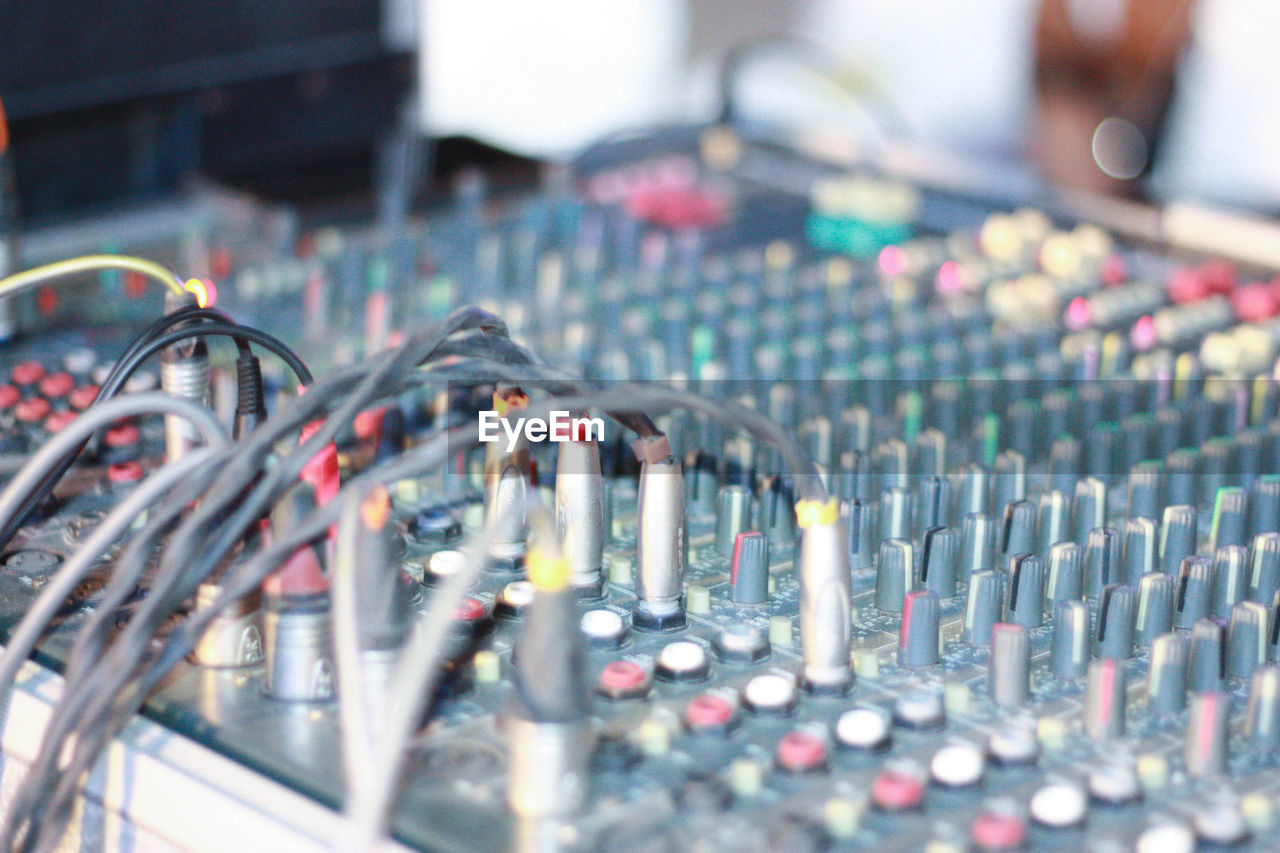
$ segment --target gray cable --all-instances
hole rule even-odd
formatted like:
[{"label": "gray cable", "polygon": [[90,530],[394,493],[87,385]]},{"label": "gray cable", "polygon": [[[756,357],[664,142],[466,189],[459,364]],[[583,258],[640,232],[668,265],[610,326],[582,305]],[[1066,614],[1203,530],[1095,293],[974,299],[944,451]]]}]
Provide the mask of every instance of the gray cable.
[{"label": "gray cable", "polygon": [[339,716],[346,792],[349,800],[366,788],[374,770],[372,748],[374,737],[359,649],[360,618],[357,587],[358,556],[356,550],[361,505],[369,491],[359,488],[341,496],[334,563],[331,572],[331,622],[334,665],[338,686]]},{"label": "gray cable", "polygon": [[[469,559],[434,594],[397,662],[388,699],[382,737],[374,743],[371,784],[354,790],[348,799],[346,835],[341,848],[356,853],[365,853],[378,847],[391,805],[405,748],[439,681],[443,660],[449,649],[448,636],[458,604],[483,572],[489,547],[499,526],[492,520],[467,549]],[[536,500],[536,493],[531,493],[531,500]]]},{"label": "gray cable", "polygon": [[159,392],[147,392],[121,397],[92,406],[43,444],[0,494],[0,529],[7,527],[21,509],[26,498],[61,461],[64,456],[78,448],[80,444],[96,432],[124,418],[153,413],[172,414],[185,418],[200,432],[206,444],[224,444],[228,439],[227,432],[208,409],[190,400]]},{"label": "gray cable", "polygon": [[140,514],[160,500],[162,496],[218,453],[217,447],[195,449],[176,461],[162,467],[131,491],[98,525],[76,552],[41,589],[40,593],[11,634],[0,657],[0,691],[6,691],[13,683],[20,668],[31,653],[50,620],[55,616],[65,600],[90,571],[94,563],[137,519]]}]

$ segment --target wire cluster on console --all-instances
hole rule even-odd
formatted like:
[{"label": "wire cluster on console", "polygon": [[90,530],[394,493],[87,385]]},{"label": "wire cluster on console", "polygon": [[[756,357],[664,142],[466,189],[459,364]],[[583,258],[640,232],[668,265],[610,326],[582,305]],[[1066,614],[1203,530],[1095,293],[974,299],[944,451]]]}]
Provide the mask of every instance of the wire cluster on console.
[{"label": "wire cluster on console", "polygon": [[[287,345],[212,308],[187,305],[155,321],[123,353],[91,406],[31,458],[0,496],[0,543],[10,543],[33,508],[46,498],[93,435],[123,417],[151,412],[184,418],[196,426],[201,444],[157,469],[104,517],[49,583],[13,633],[0,660],[0,683],[10,686],[66,597],[120,540],[106,587],[77,634],[65,669],[65,684],[35,758],[0,825],[0,849],[52,850],[69,824],[83,773],[171,671],[187,657],[220,614],[253,594],[300,550],[327,539],[336,524],[377,552],[382,526],[377,507],[383,486],[428,473],[477,440],[474,428],[441,429],[400,453],[376,462],[337,486],[334,443],[362,411],[426,383],[475,388],[505,383],[544,390],[552,398],[528,405],[529,415],[556,408],[603,411],[657,449],[652,461],[671,451],[647,413],[684,409],[724,422],[776,447],[793,474],[795,492],[803,501],[826,501],[824,484],[802,448],[782,428],[740,404],[709,400],[688,391],[639,384],[602,389],[546,365],[508,336],[501,318],[473,307],[456,310],[441,322],[407,336],[402,345],[316,379]],[[437,589],[400,652],[388,685],[387,718],[374,728],[365,712],[346,705],[359,700],[361,609],[354,598],[366,593],[349,543],[340,545],[334,571],[335,649],[344,723],[350,724],[348,758],[367,746],[367,761],[349,762],[350,847],[363,850],[380,836],[396,793],[401,758],[439,683],[456,607],[487,560],[501,518],[490,518],[466,568]],[[144,359],[185,341],[210,336],[232,337],[244,359],[252,343],[276,353],[295,373],[304,390],[236,437],[197,401],[162,393],[115,396]],[[86,258],[0,280],[0,294],[87,269],[125,266],[182,289],[177,277],[145,262]],[[545,510],[523,504],[515,508],[539,532],[531,563],[560,566],[558,535]],[[258,534],[275,507],[302,496],[303,518],[263,540]],[[116,615],[147,573],[147,595],[131,605],[128,621],[119,627]],[[217,595],[191,612],[190,603],[199,588],[216,576]],[[554,596],[563,586],[560,569],[540,576],[543,595]]]}]

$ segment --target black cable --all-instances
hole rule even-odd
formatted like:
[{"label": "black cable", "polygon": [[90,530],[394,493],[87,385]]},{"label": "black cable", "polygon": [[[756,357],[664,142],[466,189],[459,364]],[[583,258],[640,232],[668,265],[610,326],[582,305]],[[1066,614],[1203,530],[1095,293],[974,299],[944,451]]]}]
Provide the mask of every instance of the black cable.
[{"label": "black cable", "polygon": [[[586,380],[555,370],[542,363],[525,348],[508,338],[486,337],[474,340],[464,339],[445,341],[436,351],[436,357],[459,356],[486,359],[496,363],[522,364],[538,371],[536,377],[540,385],[550,393],[560,395],[587,394],[599,389]],[[646,437],[657,435],[659,431],[651,419],[642,411],[624,411],[606,411],[610,417],[639,436]],[[500,377],[518,383],[517,374],[509,372]]]},{"label": "black cable", "polygon": [[[236,461],[226,466],[197,510],[180,527],[168,549],[149,596],[103,660],[120,660],[117,664],[98,667],[91,672],[79,695],[114,696],[110,682],[127,680],[134,667],[124,663],[144,656],[154,631],[191,592],[246,529],[298,475],[302,469],[368,402],[395,389],[395,381],[428,356],[441,339],[456,331],[479,327],[505,331],[505,325],[494,316],[475,309],[465,309],[414,337],[399,349],[373,360],[375,367],[315,434],[267,472],[249,496],[243,496],[242,482],[260,471],[262,458],[282,432],[277,429],[260,428],[243,443],[247,448]],[[291,429],[300,416],[303,423],[323,407],[327,392],[339,391],[362,371],[347,371],[334,382],[320,383],[307,394],[292,400],[280,417],[272,417],[271,422],[286,421]],[[214,532],[214,543],[199,541],[206,531]],[[223,511],[233,501],[238,507],[229,517]],[[72,701],[70,693],[63,693],[64,704]],[[368,364],[359,366],[368,372]]]},{"label": "black cable", "polygon": [[[199,519],[200,511],[186,520],[171,544],[157,578],[157,586],[103,661],[105,665],[89,670],[81,665],[76,668],[90,676],[83,681],[69,686],[68,693],[75,692],[74,698],[66,694],[48,728],[45,746],[54,747],[65,737],[73,719],[78,719],[82,738],[78,743],[89,751],[88,760],[96,753],[91,747],[92,735],[109,733],[93,728],[104,712],[109,714],[114,706],[114,700],[128,684],[147,654],[156,625],[170,614],[174,595],[179,606],[193,582],[198,583],[207,573],[207,567],[175,565],[176,553],[203,555],[200,563],[218,562],[225,551],[218,540],[209,551],[178,546],[184,540],[190,545],[197,545],[197,539],[214,526],[211,522],[220,517],[226,500],[211,499],[220,491],[226,496],[235,496],[237,483],[261,469],[261,455],[278,437],[324,408],[330,398],[342,393],[358,380],[359,387],[340,409],[342,416],[335,414],[323,430],[290,454],[291,464],[278,464],[271,472],[278,475],[285,471],[295,478],[298,459],[304,465],[320,447],[327,443],[347,419],[363,408],[370,395],[393,393],[397,384],[404,385],[404,371],[397,376],[397,369],[418,363],[428,355],[442,356],[445,349],[464,351],[460,341],[467,340],[475,347],[486,346],[511,355],[515,350],[492,345],[497,336],[482,336],[456,340],[455,344],[443,347],[443,337],[433,346],[428,334],[427,339],[419,341],[426,351],[409,346],[354,369],[348,369],[318,384],[305,396],[294,400],[288,411],[277,413],[288,417],[274,417],[252,438],[257,447],[239,453],[238,464],[230,464],[209,490],[201,510],[210,507],[205,519]],[[466,311],[455,321],[453,330],[501,326],[491,315]],[[241,504],[236,516],[260,517],[255,507],[259,501],[251,500]],[[573,403],[584,407],[612,401],[611,397],[594,394]],[[585,382],[568,380],[556,374],[546,378],[548,384],[571,381],[575,389],[585,389]],[[238,524],[229,523],[222,526],[223,534],[230,534],[232,544],[239,539]],[[263,491],[264,481],[254,493],[272,501],[278,483]],[[555,373],[537,365],[518,365],[524,373]],[[703,400],[702,404],[715,412],[725,410],[722,404]],[[759,433],[776,441],[778,436],[753,425]],[[633,394],[620,402],[630,405],[634,403]],[[493,381],[494,370],[490,370],[484,381]],[[39,775],[34,765],[29,780]],[[52,768],[45,766],[42,770],[47,774]],[[512,365],[496,365],[507,370]],[[51,749],[50,754],[56,756],[59,752]],[[386,388],[388,378],[392,391]]]},{"label": "black cable", "polygon": [[[147,522],[113,563],[111,576],[101,598],[90,612],[85,623],[78,632],[64,668],[64,684],[78,684],[95,663],[115,626],[118,611],[134,594],[138,582],[150,562],[159,539],[169,530],[214,477],[218,466],[209,466],[199,472],[174,492],[164,506],[152,512]],[[32,803],[41,802],[51,797],[56,778],[35,778],[29,788],[19,787],[8,807],[8,819],[19,826]],[[64,725],[55,719],[56,715],[49,720],[50,727]],[[38,751],[33,768],[43,759]],[[13,830],[6,826],[6,832],[12,834]],[[230,446],[225,453],[234,452]]]},{"label": "black cable", "polygon": [[[228,316],[219,310],[192,306],[169,313],[155,321],[128,346],[95,397],[95,404],[114,397],[144,359],[166,345],[157,341],[173,342],[204,334],[225,334],[233,338],[242,356],[251,355],[246,341],[251,340],[269,348],[277,346],[289,354],[280,353],[305,383],[311,381],[310,373],[294,353],[275,338],[250,327],[237,326],[226,321]],[[0,544],[7,543],[35,507],[49,495],[90,441],[86,440],[48,475],[26,500],[23,509],[8,526],[0,530]],[[166,329],[183,322],[193,322],[193,325],[158,338]],[[227,327],[234,327],[234,333],[222,332]]]},{"label": "black cable", "polygon": [[[109,709],[110,720],[77,738],[77,746],[70,766],[90,765],[116,730],[115,720],[132,718],[159,681],[194,649],[195,644],[219,612],[232,602],[250,593],[290,554],[307,544],[323,537],[338,517],[341,501],[337,500],[317,509],[299,526],[239,567],[224,580],[224,590],[210,607],[197,611],[171,634],[149,669],[141,673],[136,684],[116,695]],[[418,447],[376,469],[365,472],[347,484],[343,489],[359,489],[373,482],[389,483],[428,470],[448,458],[443,449],[473,434],[470,430],[439,436],[440,441]],[[55,808],[46,814],[38,831],[47,838],[39,849],[45,849],[57,843],[62,831],[49,835],[50,828],[65,824],[72,811],[69,805],[79,784],[67,782],[69,768],[63,768],[58,778],[42,779],[42,789],[53,789],[46,798]]]},{"label": "black cable", "polygon": [[149,341],[126,360],[117,363],[118,372],[100,388],[96,401],[114,396],[118,391],[147,358],[172,345],[194,337],[219,336],[248,341],[258,344],[278,355],[296,375],[300,383],[307,385],[314,381],[312,374],[296,353],[278,339],[255,328],[232,323],[208,322],[175,329]]},{"label": "black cable", "polygon": [[[150,594],[103,661],[119,658],[121,663],[94,668],[82,683],[68,686],[46,730],[46,747],[58,742],[65,733],[68,721],[80,714],[86,701],[105,696],[108,702],[124,685],[136,666],[125,663],[144,657],[155,629],[190,592],[190,584],[200,582],[229,546],[241,537],[243,526],[260,516],[263,505],[296,478],[301,469],[371,399],[394,390],[396,382],[431,353],[441,340],[455,331],[478,328],[505,334],[505,325],[494,316],[475,309],[463,309],[440,324],[413,337],[401,348],[316,385],[308,394],[295,399],[271,420],[273,427],[284,423],[284,430],[260,428],[244,444],[247,448],[236,462],[226,466],[197,511],[182,526],[168,550]],[[238,502],[238,509],[229,519],[221,513],[226,501],[212,497],[221,488],[231,499],[240,497],[241,474],[254,475],[260,468],[260,452],[268,450],[279,435],[307,420],[323,407],[328,396],[342,391],[364,373],[369,373],[325,425],[271,470],[250,496]],[[33,764],[27,778],[27,789],[38,785],[40,777],[53,771],[52,762],[57,753],[48,752],[40,767]],[[202,533],[212,527],[224,534],[210,547],[194,544]],[[178,554],[199,554],[193,565],[175,561]],[[85,718],[95,718],[90,709]]]},{"label": "black cable", "polygon": [[[159,317],[134,339],[118,357],[111,373],[115,372],[121,363],[133,357],[134,353],[147,343],[174,326],[184,322],[207,321],[229,323],[233,322],[227,314],[217,309],[206,308],[193,305],[180,308]],[[236,345],[244,352],[247,345],[241,338]]]},{"label": "black cable", "polygon": [[[783,430],[763,416],[737,404],[706,400],[688,392],[650,386],[625,386],[608,391],[593,393],[578,399],[560,398],[550,403],[556,405],[572,404],[585,406],[596,405],[606,406],[615,403],[633,405],[640,403],[657,406],[694,408],[716,417],[733,426],[744,429],[761,439],[779,447],[785,457],[791,464],[801,492],[820,497],[821,493],[804,485],[821,484],[812,465],[807,461],[798,445]],[[423,380],[448,381],[469,381],[477,384],[494,381],[495,374],[507,373],[511,380],[534,386],[543,384],[553,386],[561,380],[557,375],[546,381],[529,373],[534,367],[525,364],[515,370],[507,370],[505,365],[474,361],[468,364],[452,364],[419,375]]]},{"label": "black cable", "polygon": [[[302,384],[307,385],[314,381],[312,374],[296,353],[275,337],[251,327],[216,320],[227,315],[212,309],[188,308],[167,314],[155,323],[132,343],[103,384],[94,400],[95,404],[114,397],[147,358],[171,345],[194,337],[221,336],[233,338],[242,355],[252,357],[247,342],[257,343],[278,355],[291,369]],[[30,495],[24,503],[23,511],[15,517],[11,524],[0,530],[0,544],[7,543],[36,506],[49,495],[88,444],[88,439],[73,453],[69,454]],[[197,322],[156,336],[156,332],[182,322],[206,320],[210,322]]]},{"label": "black cable", "polygon": [[[761,414],[737,403],[707,399],[688,391],[654,386],[625,385],[576,399],[560,398],[545,404],[548,408],[553,405],[616,407],[639,405],[650,407],[690,408],[742,429],[778,447],[796,479],[798,493],[807,498],[822,500],[826,494],[816,468],[786,430]],[[138,710],[150,689],[190,650],[205,625],[213,618],[216,608],[196,620],[184,623],[131,688],[128,678],[97,718],[83,718],[78,729],[77,753],[66,774],[76,774],[89,765],[111,735]],[[302,525],[270,560],[258,563],[258,570],[231,580],[223,593],[224,605],[252,590],[275,564],[295,548],[293,538],[308,541],[321,535],[337,517],[337,503],[331,503]],[[492,374],[509,366],[499,364],[474,362],[470,364],[452,364],[439,368],[434,378],[439,379],[447,375],[455,382],[471,367],[479,374],[468,379],[481,382],[493,381]],[[65,774],[53,801],[68,814],[75,787]],[[520,364],[513,374],[522,374],[526,385],[538,380],[527,374],[537,366]],[[59,814],[49,814],[47,819],[60,820]]]},{"label": "black cable", "polygon": [[[113,703],[148,652],[152,635],[220,559],[230,545],[241,538],[247,525],[298,476],[301,470],[368,402],[395,388],[395,381],[427,357],[438,342],[453,331],[482,324],[506,330],[493,316],[473,309],[456,313],[442,323],[410,339],[404,346],[374,360],[375,367],[320,429],[264,476],[252,493],[238,501],[238,509],[228,518],[222,511],[228,500],[241,497],[239,488],[227,492],[224,486],[236,483],[247,456],[250,475],[261,466],[253,453],[242,453],[240,460],[227,466],[198,509],[183,524],[171,542],[149,594],[102,660],[79,685],[68,685],[46,729],[39,760],[31,765],[22,786],[24,803],[34,812],[31,826],[55,843],[67,814],[65,796],[56,796],[47,802],[37,799],[34,792],[43,789],[55,772],[59,745],[77,718],[81,726],[110,712]],[[290,402],[288,416],[303,412],[304,420],[324,405],[325,393],[344,383],[327,383]],[[246,443],[269,449],[278,430],[259,429]],[[93,731],[76,740],[92,757],[101,746]],[[212,545],[195,542],[207,530],[219,534]],[[222,485],[226,498],[218,501],[211,496]],[[14,828],[6,823],[4,841],[11,841]]]},{"label": "black cable", "polygon": [[[499,330],[505,334],[505,325],[497,318],[479,311],[472,310],[457,312],[450,319],[457,328],[480,327]],[[307,395],[306,401],[295,400],[299,405],[295,406],[294,417],[288,428],[296,427],[322,407],[325,401],[325,394]],[[270,449],[270,443],[279,435],[273,435],[263,432],[263,437],[254,442],[254,449],[259,452],[247,454],[250,458],[248,474],[250,478],[260,466],[262,461],[262,453]],[[329,384],[335,391],[361,376],[362,370],[353,371],[341,372],[336,381]],[[34,772],[35,767],[28,778],[31,784],[26,786],[28,789],[39,790],[41,774]],[[153,340],[147,348],[161,348],[173,342],[170,335],[165,338]],[[327,443],[330,437],[325,437],[323,441],[306,443],[302,449],[311,449],[306,458],[310,459],[318,447],[314,445]],[[12,841],[14,828],[7,824],[4,829],[6,843]],[[59,703],[59,709],[70,710],[73,718],[75,711],[68,707],[69,701]],[[64,693],[63,700],[70,700],[72,691],[69,682],[68,691]],[[195,330],[196,334],[213,331],[206,326]],[[84,681],[91,682],[96,681],[94,677],[101,673],[95,671]],[[396,367],[394,360],[383,360],[388,368]],[[144,639],[142,653],[146,652],[146,645],[149,641],[149,634]],[[136,351],[136,358],[142,358],[146,349]],[[50,735],[53,728],[52,724],[56,720],[50,720]],[[446,327],[445,335],[449,332],[446,324],[441,325]],[[227,330],[229,334],[240,330]],[[222,474],[226,474],[228,469],[223,469]],[[44,772],[50,772],[47,765]],[[364,364],[363,369],[367,370],[368,366]],[[128,670],[124,673],[127,677]],[[155,628],[151,628],[152,634]]]}]

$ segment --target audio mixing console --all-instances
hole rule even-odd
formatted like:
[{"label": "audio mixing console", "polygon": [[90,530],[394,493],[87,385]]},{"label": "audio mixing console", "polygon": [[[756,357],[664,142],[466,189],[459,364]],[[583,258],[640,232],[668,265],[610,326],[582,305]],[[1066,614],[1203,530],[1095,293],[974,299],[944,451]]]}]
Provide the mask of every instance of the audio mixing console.
[{"label": "audio mixing console", "polygon": [[[293,827],[292,843],[361,845],[379,837],[383,808],[397,842],[423,850],[788,851],[853,850],[1278,850],[1280,778],[1280,417],[1277,413],[1280,279],[1271,271],[1120,235],[1083,220],[934,189],[874,169],[840,169],[711,133],[684,148],[603,147],[571,168],[549,168],[538,191],[490,197],[481,175],[464,175],[452,202],[421,220],[303,232],[284,249],[248,235],[203,231],[151,253],[217,284],[219,309],[296,347],[317,377],[301,379],[258,344],[261,386],[222,337],[172,343],[124,381],[115,364],[146,319],[86,328],[60,323],[7,345],[0,398],[7,489],[1,496],[0,619],[10,633],[69,565],[81,574],[56,600],[21,689],[33,691],[60,669],[68,686],[52,717],[92,771],[81,805],[71,812],[57,739],[17,750],[33,770],[24,794],[6,772],[8,840],[25,814],[27,847],[46,850],[66,824],[91,844],[273,847],[272,820]],[[128,720],[135,706],[154,737],[188,739],[347,818],[302,825],[288,799],[259,804],[267,820],[205,835],[194,813],[186,835],[128,798],[128,772],[83,744]],[[123,405],[51,492],[23,506],[22,475],[40,450],[104,405]],[[556,410],[607,418],[602,437],[477,442],[480,410],[509,425]],[[155,387],[214,410],[218,424],[147,412]],[[86,287],[146,307],[138,272],[110,272]],[[100,543],[94,533],[165,470],[175,475]],[[172,298],[188,329],[222,322]],[[115,381],[125,393],[109,404],[98,389]]]}]

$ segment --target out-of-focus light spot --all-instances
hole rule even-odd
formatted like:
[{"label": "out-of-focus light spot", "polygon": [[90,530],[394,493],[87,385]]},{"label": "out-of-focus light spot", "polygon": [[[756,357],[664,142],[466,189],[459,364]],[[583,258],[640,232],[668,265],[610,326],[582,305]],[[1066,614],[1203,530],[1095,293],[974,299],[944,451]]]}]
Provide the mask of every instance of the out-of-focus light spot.
[{"label": "out-of-focus light spot", "polygon": [[1128,275],[1127,266],[1122,256],[1117,253],[1111,253],[1104,258],[1100,266],[1099,275],[1104,286],[1114,286],[1122,283],[1127,280]]},{"label": "out-of-focus light spot", "polygon": [[898,276],[905,272],[907,265],[906,253],[900,246],[892,245],[882,249],[879,255],[878,262],[881,272],[890,276]]},{"label": "out-of-focus light spot", "polygon": [[940,293],[952,293],[964,290],[966,282],[963,268],[957,261],[947,261],[942,264],[937,275],[937,288]]},{"label": "out-of-focus light spot", "polygon": [[1120,180],[1130,180],[1140,175],[1146,166],[1148,157],[1147,144],[1140,130],[1131,122],[1115,117],[1110,117],[1103,120],[1096,129],[1092,139],[1091,149],[1096,164],[1103,173],[1112,178]]},{"label": "out-of-focus light spot", "polygon": [[1018,222],[1011,216],[998,214],[989,217],[982,226],[979,235],[979,245],[984,254],[996,261],[1005,263],[1014,261],[1022,249],[1023,241]]},{"label": "out-of-focus light spot", "polygon": [[201,280],[192,278],[186,282],[185,289],[195,295],[199,307],[206,308],[213,306],[216,302],[217,296],[217,288],[210,279]]},{"label": "out-of-focus light spot", "polygon": [[1200,265],[1201,275],[1209,289],[1210,293],[1225,294],[1230,293],[1237,283],[1237,273],[1235,267],[1227,261],[1211,259],[1204,262]]},{"label": "out-of-focus light spot", "polygon": [[46,286],[39,289],[37,293],[37,305],[39,310],[42,315],[47,317],[54,313],[58,305],[58,296],[55,290],[51,287]]},{"label": "out-of-focus light spot", "polygon": [[1273,292],[1266,283],[1253,283],[1236,289],[1231,298],[1238,318],[1245,322],[1260,322],[1274,316],[1280,309],[1280,296]]},{"label": "out-of-focus light spot", "polygon": [[1091,317],[1091,310],[1088,301],[1083,297],[1075,297],[1069,304],[1065,314],[1064,321],[1068,328],[1074,331],[1079,331],[1088,327]]},{"label": "out-of-focus light spot", "polygon": [[1061,278],[1071,278],[1081,269],[1081,252],[1071,236],[1063,233],[1055,233],[1050,235],[1043,241],[1040,252],[1040,261],[1042,269],[1051,275]]},{"label": "out-of-focus light spot", "polygon": [[1158,344],[1158,337],[1153,317],[1149,315],[1144,315],[1136,321],[1131,331],[1131,343],[1136,350],[1145,351],[1153,349]]}]

